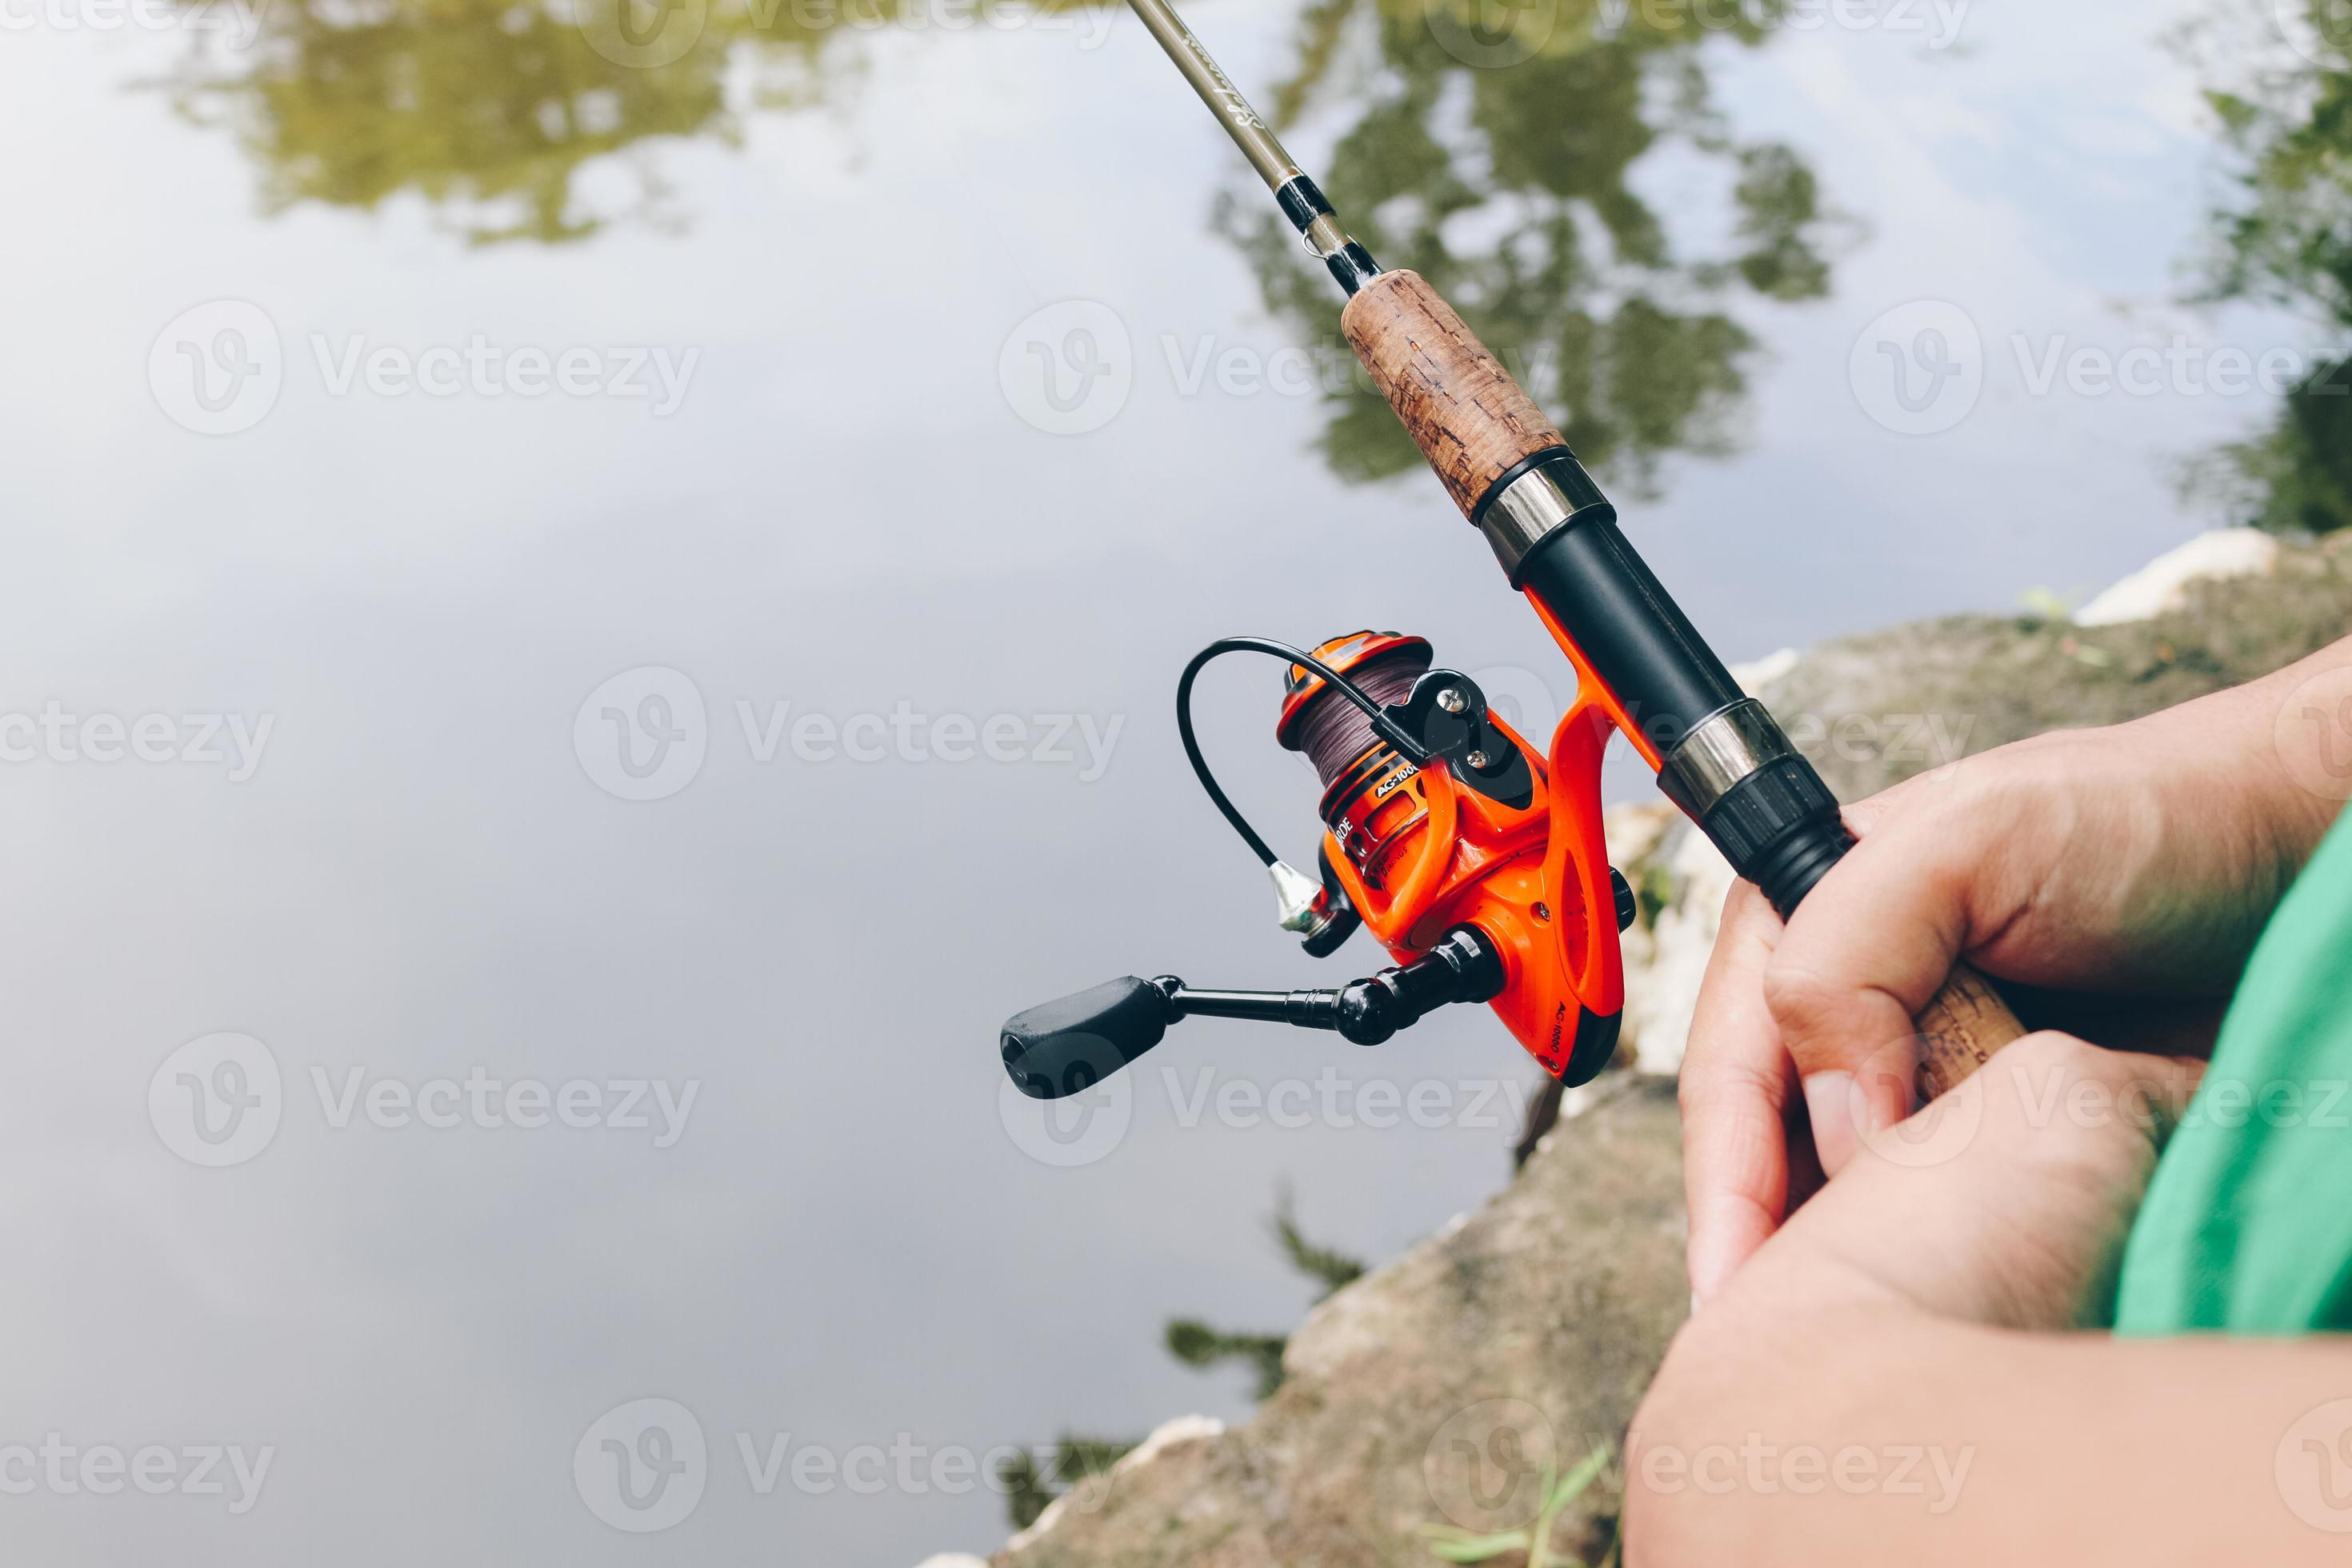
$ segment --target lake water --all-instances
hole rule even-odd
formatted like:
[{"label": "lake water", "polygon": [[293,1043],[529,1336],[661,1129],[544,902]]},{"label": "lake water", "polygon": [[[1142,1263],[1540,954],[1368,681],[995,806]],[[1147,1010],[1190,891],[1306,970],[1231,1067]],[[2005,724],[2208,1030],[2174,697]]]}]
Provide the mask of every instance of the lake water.
[{"label": "lake water", "polygon": [[[956,1457],[1251,1408],[1245,1375],[1181,1367],[1160,1346],[1169,1316],[1280,1333],[1312,1300],[1265,1232],[1280,1190],[1318,1241],[1381,1262],[1497,1188],[1532,1069],[1490,1022],[1442,1017],[1367,1058],[1326,1037],[1196,1023],[1152,1057],[1091,1144],[1045,1142],[1001,1106],[993,1029],[1015,1007],[1124,972],[1274,987],[1334,983],[1271,927],[1265,879],[1191,783],[1169,713],[1175,672],[1211,637],[1403,627],[1533,707],[1567,696],[1565,668],[1374,405],[1331,371],[1335,301],[1131,17],[914,8],[708,16],[684,51],[488,1],[122,12],[96,0],[8,0],[0,34],[0,927],[9,1006],[0,1030],[0,1450],[7,1554],[42,1563],[778,1563],[898,1564],[1002,1542],[1005,1504]],[[2176,306],[2217,179],[2198,68],[2164,40],[2197,6],[2100,0],[1891,12],[1879,26],[1723,29],[1565,3],[1496,32],[1338,1],[1200,7],[1194,22],[1388,260],[1433,276],[1564,411],[1654,567],[1732,659],[1909,618],[2097,588],[2214,521],[2179,496],[2179,464],[2272,418],[2268,395],[2084,390],[2074,355],[2298,344],[2285,318]],[[1246,808],[1295,859],[1311,853],[1313,781],[1272,744],[1273,671],[1235,660],[1202,682],[1203,739]],[[706,1453],[642,1444],[617,1408],[654,1398],[690,1410]],[[1339,1069],[1343,1115],[1216,1110]],[[48,1439],[78,1449],[168,1450],[145,1487],[39,1456]],[[1439,1114],[1362,1126],[1366,1079],[1437,1086]],[[187,1449],[271,1450],[258,1482],[204,1491]],[[613,1439],[644,1487],[598,1495]]]}]

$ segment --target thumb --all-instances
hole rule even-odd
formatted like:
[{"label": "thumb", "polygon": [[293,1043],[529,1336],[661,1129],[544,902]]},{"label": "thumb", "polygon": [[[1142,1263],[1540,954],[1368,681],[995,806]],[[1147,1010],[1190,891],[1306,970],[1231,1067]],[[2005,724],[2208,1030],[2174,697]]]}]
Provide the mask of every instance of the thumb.
[{"label": "thumb", "polygon": [[1905,1120],[1913,1110],[1919,1051],[1915,1019],[1946,981],[1970,939],[1972,894],[1984,873],[1983,835],[1960,831],[1948,815],[1929,820],[1895,818],[1871,830],[1806,898],[1779,943],[1763,978],[1766,1002],[1801,1078],[1823,1170],[1834,1176],[1864,1141]]}]

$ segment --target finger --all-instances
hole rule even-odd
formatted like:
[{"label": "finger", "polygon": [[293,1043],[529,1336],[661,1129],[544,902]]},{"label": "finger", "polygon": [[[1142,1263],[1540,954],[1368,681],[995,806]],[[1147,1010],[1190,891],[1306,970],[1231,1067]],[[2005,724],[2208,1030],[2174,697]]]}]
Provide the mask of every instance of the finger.
[{"label": "finger", "polygon": [[1763,986],[1772,1016],[1801,1078],[1823,1170],[1834,1177],[1862,1142],[1903,1120],[1911,1110],[1916,1017],[1940,987],[1977,931],[1981,885],[1997,875],[1988,847],[1999,835],[1982,821],[1960,831],[1948,813],[1930,816],[1895,816],[1867,823],[1859,843],[1809,895],[1776,947]]},{"label": "finger", "polygon": [[1786,1212],[1790,1172],[1786,1118],[1796,1089],[1794,1079],[1760,986],[1780,926],[1759,895],[1743,884],[1733,889],[1698,997],[1681,1074],[1686,1194],[1690,1228],[1686,1256],[1695,1305],[1705,1303],[1777,1229]]},{"label": "finger", "polygon": [[[1802,1257],[1809,1242],[1864,1277],[1937,1314],[2007,1328],[2047,1331],[2095,1321],[2166,1134],[2189,1103],[2203,1065],[2174,1058],[2109,1052],[2056,1032],[2042,1032],[2011,1044],[1978,1073],[1911,1120],[1882,1135],[1781,1233]],[[1777,1240],[1763,1259],[1790,1256],[1788,1245]]]},{"label": "finger", "polygon": [[2054,1128],[2067,1133],[2114,1127],[2132,1129],[2146,1136],[2151,1155],[2159,1152],[2178,1125],[2206,1075],[2209,1064],[2194,1058],[2110,1050],[2061,1032],[2045,1030],[2025,1037],[2005,1049],[1982,1071],[1988,1079],[1987,1127],[1995,1133],[1983,1158],[2016,1163],[2021,1152],[2059,1146],[2046,1140]]},{"label": "finger", "polygon": [[[1941,1279],[1932,1292],[1979,1321],[2021,1329],[2055,1329],[2104,1321],[2111,1315],[2115,1269],[2164,1145],[2196,1092],[2206,1064],[2184,1058],[2109,1051],[2061,1033],[2047,1030],[2018,1040],[1920,1120],[1938,1117],[1948,1100],[1975,1097],[1978,1106],[1956,1105],[1959,1149],[1940,1169],[1912,1163],[1947,1139],[1929,1131],[1895,1162],[1895,1180],[1882,1194],[1890,1223],[1910,1226],[1933,1243],[1913,1264],[1920,1279]],[[1982,1125],[1970,1135],[1965,1124],[1973,1113]]]}]

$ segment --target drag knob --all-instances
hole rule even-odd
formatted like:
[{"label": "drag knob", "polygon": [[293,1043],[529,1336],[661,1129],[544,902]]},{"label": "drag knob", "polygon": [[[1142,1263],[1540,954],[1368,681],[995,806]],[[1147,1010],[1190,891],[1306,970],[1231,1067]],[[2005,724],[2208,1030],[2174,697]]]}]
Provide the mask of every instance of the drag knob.
[{"label": "drag knob", "polygon": [[1631,927],[1639,913],[1638,899],[1621,871],[1613,868],[1610,872],[1616,920],[1621,932]]}]

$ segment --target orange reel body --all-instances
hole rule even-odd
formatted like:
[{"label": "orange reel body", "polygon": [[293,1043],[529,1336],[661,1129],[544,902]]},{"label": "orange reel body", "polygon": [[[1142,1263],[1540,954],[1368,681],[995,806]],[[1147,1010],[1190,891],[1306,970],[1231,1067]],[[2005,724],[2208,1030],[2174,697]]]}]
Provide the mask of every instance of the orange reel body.
[{"label": "orange reel body", "polygon": [[[1328,779],[1322,805],[1326,862],[1342,891],[1381,943],[1402,963],[1419,957],[1455,925],[1474,924],[1493,939],[1504,956],[1507,983],[1489,1005],[1546,1071],[1574,1084],[1589,1080],[1613,1055],[1624,996],[1619,932],[1628,897],[1610,868],[1600,809],[1600,765],[1616,715],[1581,694],[1543,752],[1489,713],[1488,721],[1528,755],[1536,783],[1530,804],[1516,809],[1459,784],[1441,760],[1419,768],[1375,735],[1339,732],[1312,753]],[[1325,643],[1315,655],[1356,683],[1383,664],[1412,675],[1426,668],[1429,645],[1421,639],[1364,632]],[[1296,666],[1277,738],[1291,749],[1308,750],[1306,717],[1316,703],[1340,703],[1319,679]]]}]

